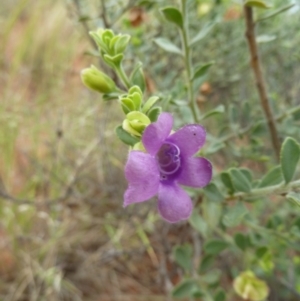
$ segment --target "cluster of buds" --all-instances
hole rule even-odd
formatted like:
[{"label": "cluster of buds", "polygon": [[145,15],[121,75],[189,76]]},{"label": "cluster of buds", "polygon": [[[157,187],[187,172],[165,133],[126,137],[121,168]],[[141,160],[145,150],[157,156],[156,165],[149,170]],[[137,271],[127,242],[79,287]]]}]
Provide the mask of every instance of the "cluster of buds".
[{"label": "cluster of buds", "polygon": [[98,29],[98,30],[90,33],[99,48],[101,56],[106,63],[113,68],[120,66],[122,59],[123,61],[124,54],[123,54],[130,40],[130,36],[125,34],[125,35],[121,34],[115,35],[113,31],[108,29]]},{"label": "cluster of buds", "polygon": [[128,94],[120,95],[119,100],[123,110],[126,115],[126,117],[122,125],[123,129],[132,135],[138,138],[142,136],[144,129],[152,122],[156,122],[158,115],[162,112],[160,107],[152,107],[157,101],[160,98],[156,96],[150,97],[143,105],[143,94],[141,90],[138,86],[134,86],[129,89]]},{"label": "cluster of buds", "polygon": [[126,116],[121,126],[118,127],[116,131],[119,138],[125,143],[135,148],[142,149],[141,138],[146,127],[151,123],[156,121],[161,111],[161,107],[153,107],[160,97],[155,96],[151,97],[143,104],[143,95],[144,81],[143,74],[141,70],[141,63],[137,63],[131,74],[129,80],[122,67],[122,61],[124,56],[124,52],[130,40],[130,36],[121,34],[115,35],[113,31],[108,29],[99,29],[90,33],[98,46],[100,55],[103,60],[108,66],[112,68],[119,77],[128,91],[127,93],[118,88],[113,80],[106,74],[98,69],[94,66],[82,70],[81,77],[84,84],[91,89],[101,93],[106,97],[112,96],[119,99],[122,109]]}]

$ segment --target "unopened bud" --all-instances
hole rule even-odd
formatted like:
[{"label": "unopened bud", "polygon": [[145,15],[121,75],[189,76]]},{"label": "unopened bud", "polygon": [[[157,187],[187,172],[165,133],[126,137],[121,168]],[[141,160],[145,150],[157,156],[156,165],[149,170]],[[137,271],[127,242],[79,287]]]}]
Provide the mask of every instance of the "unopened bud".
[{"label": "unopened bud", "polygon": [[97,91],[101,93],[109,93],[115,91],[116,87],[114,81],[108,76],[104,73],[99,70],[94,66],[93,65],[89,68],[83,69],[81,73],[82,82],[89,88],[93,90]]},{"label": "unopened bud", "polygon": [[245,300],[256,301],[261,301],[265,300],[269,293],[269,289],[266,283],[262,280],[258,279],[252,271],[246,271],[242,273],[234,280],[233,286],[236,293]]}]

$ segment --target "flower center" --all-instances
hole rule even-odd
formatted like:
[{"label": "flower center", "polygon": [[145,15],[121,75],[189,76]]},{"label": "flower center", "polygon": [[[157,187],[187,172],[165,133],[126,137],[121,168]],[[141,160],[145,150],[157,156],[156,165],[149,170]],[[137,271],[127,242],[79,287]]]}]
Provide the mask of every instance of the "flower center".
[{"label": "flower center", "polygon": [[167,142],[165,142],[161,147],[156,156],[156,159],[158,163],[161,176],[162,179],[167,179],[167,176],[170,175],[174,174],[180,167],[180,150],[175,144]]}]

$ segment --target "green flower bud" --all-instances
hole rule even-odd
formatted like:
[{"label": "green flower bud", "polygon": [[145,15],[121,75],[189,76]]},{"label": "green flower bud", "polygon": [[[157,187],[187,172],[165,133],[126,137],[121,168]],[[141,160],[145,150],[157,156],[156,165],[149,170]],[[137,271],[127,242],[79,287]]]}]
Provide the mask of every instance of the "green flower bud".
[{"label": "green flower bud", "polygon": [[93,38],[98,46],[101,50],[102,55],[108,55],[111,57],[113,57],[119,54],[122,54],[126,48],[129,42],[130,38],[130,36],[126,34],[124,35],[120,34],[116,35],[114,33],[111,29],[97,29],[99,30],[90,32],[90,34]]},{"label": "green flower bud", "polygon": [[143,95],[142,92],[138,86],[134,86],[130,88],[128,94],[123,95],[119,97],[120,102],[122,106],[124,113],[127,114],[132,111],[140,111],[142,102]]},{"label": "green flower bud", "polygon": [[260,301],[265,300],[269,293],[269,289],[266,283],[262,280],[258,279],[252,271],[246,271],[242,273],[234,280],[233,286],[236,293],[244,299],[246,300],[255,301]]},{"label": "green flower bud", "polygon": [[124,130],[133,135],[138,137],[142,136],[142,134],[144,130],[151,122],[149,118],[144,114],[138,111],[132,111],[126,115],[126,119],[123,122],[122,126]]},{"label": "green flower bud", "polygon": [[116,90],[116,87],[114,81],[108,76],[99,70],[94,66],[93,65],[89,68],[83,69],[81,72],[81,78],[83,83],[89,88],[93,90],[97,91],[101,93],[108,93],[112,92]]}]

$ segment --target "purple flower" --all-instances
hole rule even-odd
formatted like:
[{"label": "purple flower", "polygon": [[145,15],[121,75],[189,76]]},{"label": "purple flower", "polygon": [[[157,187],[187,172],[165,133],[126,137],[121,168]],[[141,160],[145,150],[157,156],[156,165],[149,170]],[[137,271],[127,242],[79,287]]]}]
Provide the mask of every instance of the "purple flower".
[{"label": "purple flower", "polygon": [[147,153],[139,151],[130,151],[125,170],[125,175],[129,185],[124,195],[124,207],[133,203],[137,203],[145,201],[158,194],[158,208],[159,212],[164,219],[171,223],[178,222],[178,221],[188,219],[192,212],[193,206],[191,199],[188,195],[178,184],[199,188],[206,186],[210,182],[212,175],[212,165],[206,158],[192,156],[205,144],[206,133],[204,128],[197,124],[190,124],[183,127],[176,132],[170,135],[173,125],[173,118],[171,114],[167,113],[162,113],[156,122],[149,125],[145,130],[142,137],[142,141]]}]

